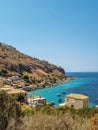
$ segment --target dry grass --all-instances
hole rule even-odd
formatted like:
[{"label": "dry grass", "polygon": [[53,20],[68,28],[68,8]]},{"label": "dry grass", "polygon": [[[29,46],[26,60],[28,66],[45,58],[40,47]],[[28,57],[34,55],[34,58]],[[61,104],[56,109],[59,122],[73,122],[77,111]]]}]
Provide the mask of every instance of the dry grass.
[{"label": "dry grass", "polygon": [[98,130],[98,114],[94,114],[96,115],[92,116],[89,122],[89,130]]},{"label": "dry grass", "polygon": [[23,119],[23,123],[20,127],[20,130],[88,130],[88,121],[85,119],[82,120],[77,116],[73,118],[69,113],[56,115],[50,115],[38,113],[36,115],[32,116],[25,116]]}]

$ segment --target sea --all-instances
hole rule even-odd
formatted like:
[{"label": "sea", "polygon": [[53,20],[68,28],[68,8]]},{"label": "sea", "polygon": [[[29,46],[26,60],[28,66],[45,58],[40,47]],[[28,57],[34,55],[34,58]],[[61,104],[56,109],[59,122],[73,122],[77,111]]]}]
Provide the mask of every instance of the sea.
[{"label": "sea", "polygon": [[66,95],[70,94],[71,93],[79,94],[83,94],[87,96],[89,96],[89,107],[96,107],[98,104],[98,72],[70,72],[66,73],[66,75],[71,76],[77,77],[75,79],[70,81],[66,83],[60,84],[56,86],[52,86],[49,88],[40,89],[29,92],[28,93],[28,97],[36,95],[34,96],[41,96],[46,98],[47,102],[47,103],[54,102],[55,104],[55,106],[60,106],[58,105],[65,102],[65,99]]}]

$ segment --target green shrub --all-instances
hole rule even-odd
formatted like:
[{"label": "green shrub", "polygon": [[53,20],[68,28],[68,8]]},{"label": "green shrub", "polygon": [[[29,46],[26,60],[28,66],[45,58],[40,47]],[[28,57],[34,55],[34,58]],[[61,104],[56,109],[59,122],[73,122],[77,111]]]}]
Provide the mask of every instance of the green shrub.
[{"label": "green shrub", "polygon": [[27,75],[23,75],[23,79],[27,82],[29,81],[29,76]]},{"label": "green shrub", "polygon": [[7,70],[3,68],[3,69],[0,70],[0,74],[1,76],[5,76],[7,74]]},{"label": "green shrub", "polygon": [[21,109],[20,105],[16,102],[15,98],[14,98],[6,93],[7,92],[1,91],[0,94],[0,128],[3,128],[1,129],[0,130],[5,130],[7,127],[11,119],[13,119],[16,123],[21,115]]},{"label": "green shrub", "polygon": [[23,101],[25,97],[24,96],[23,94],[19,93],[18,92],[15,96],[15,97],[18,102]]}]

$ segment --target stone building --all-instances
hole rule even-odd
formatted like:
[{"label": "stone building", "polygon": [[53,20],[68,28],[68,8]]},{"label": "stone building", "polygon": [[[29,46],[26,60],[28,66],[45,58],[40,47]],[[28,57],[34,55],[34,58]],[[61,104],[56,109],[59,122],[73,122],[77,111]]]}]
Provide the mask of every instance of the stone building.
[{"label": "stone building", "polygon": [[65,101],[65,105],[69,107],[73,107],[77,109],[80,108],[87,107],[89,103],[89,97],[81,94],[70,94],[66,96]]},{"label": "stone building", "polygon": [[4,91],[8,93],[10,95],[14,97],[15,96],[18,94],[22,95],[23,96],[25,101],[27,101],[27,92],[23,90],[19,89],[15,89],[9,86],[5,86],[7,87],[0,88],[0,91]]}]

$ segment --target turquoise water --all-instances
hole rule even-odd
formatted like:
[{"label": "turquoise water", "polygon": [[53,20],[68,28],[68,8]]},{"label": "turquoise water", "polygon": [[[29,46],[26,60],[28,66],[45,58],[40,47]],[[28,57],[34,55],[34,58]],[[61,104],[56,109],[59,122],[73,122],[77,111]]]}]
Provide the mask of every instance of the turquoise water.
[{"label": "turquoise water", "polygon": [[[98,73],[67,73],[67,75],[74,76],[78,78],[76,79],[71,81],[64,84],[62,84],[49,88],[41,89],[29,92],[28,93],[28,97],[35,95],[41,96],[46,98],[47,100],[47,102],[51,102],[51,101],[55,102],[55,106],[58,106],[59,104],[64,102],[65,100],[65,96],[71,93],[79,93],[84,94],[88,96],[89,96],[90,100],[89,106],[92,107],[98,105]],[[57,101],[60,99],[63,101],[61,102]],[[57,96],[58,92],[60,95],[61,96]],[[62,92],[64,91],[65,93],[63,94]]]}]

